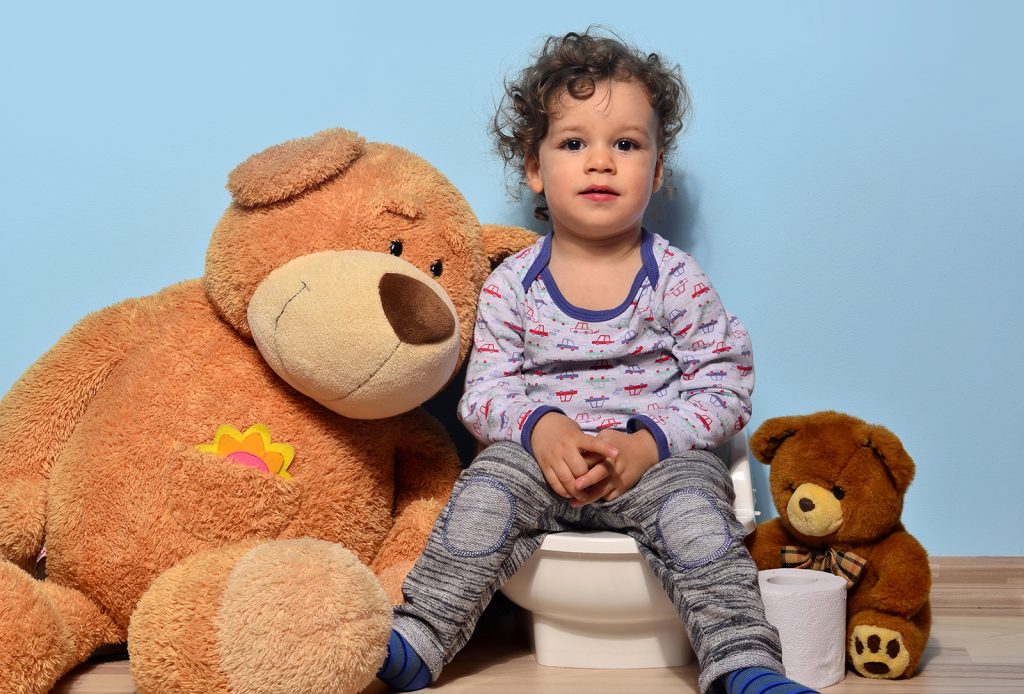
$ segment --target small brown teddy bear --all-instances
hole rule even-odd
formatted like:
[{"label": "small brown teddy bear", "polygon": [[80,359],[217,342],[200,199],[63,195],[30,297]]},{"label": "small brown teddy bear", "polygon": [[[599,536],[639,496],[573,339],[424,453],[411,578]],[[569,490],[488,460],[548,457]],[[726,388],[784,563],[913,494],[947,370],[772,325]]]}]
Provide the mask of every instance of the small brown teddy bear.
[{"label": "small brown teddy bear", "polygon": [[[22,376],[0,405],[0,692],[43,693],[98,646],[127,640],[133,674],[141,692],[356,692],[364,687],[384,659],[394,601],[460,471],[456,452],[442,427],[418,406],[450,381],[471,344],[478,291],[495,262],[536,240],[526,230],[480,224],[459,192],[435,168],[409,152],[337,128],[269,148],[234,169],[227,184],[234,200],[213,232],[204,276],[87,316]],[[47,579],[37,581],[31,573],[45,546]]]},{"label": "small brown teddy bear", "polygon": [[753,455],[770,466],[770,493],[781,516],[759,526],[747,541],[759,570],[793,566],[831,571],[847,580],[847,656],[854,670],[865,677],[890,679],[911,677],[916,671],[928,639],[930,628],[930,568],[925,550],[900,522],[904,495],[914,475],[914,464],[897,437],[887,429],[838,412],[828,411],[802,416],[778,417],[765,421],[749,439]]}]

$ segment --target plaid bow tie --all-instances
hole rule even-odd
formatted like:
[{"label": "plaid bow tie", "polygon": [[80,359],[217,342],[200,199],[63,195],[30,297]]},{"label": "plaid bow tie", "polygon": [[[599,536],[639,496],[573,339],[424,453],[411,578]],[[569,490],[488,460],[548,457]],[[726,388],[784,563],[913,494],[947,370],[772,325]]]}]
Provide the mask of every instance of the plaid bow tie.
[{"label": "plaid bow tie", "polygon": [[841,551],[830,548],[818,549],[789,545],[780,549],[782,567],[808,569],[830,572],[846,581],[848,590],[855,584],[866,563],[865,559],[854,553]]}]

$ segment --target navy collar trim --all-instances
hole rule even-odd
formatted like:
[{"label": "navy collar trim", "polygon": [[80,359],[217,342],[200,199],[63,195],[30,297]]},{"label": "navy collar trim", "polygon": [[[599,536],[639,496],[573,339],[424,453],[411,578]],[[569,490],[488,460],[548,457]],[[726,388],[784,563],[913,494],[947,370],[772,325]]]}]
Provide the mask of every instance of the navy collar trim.
[{"label": "navy collar trim", "polygon": [[641,250],[642,266],[634,280],[628,296],[620,306],[611,309],[598,311],[578,307],[569,302],[560,291],[548,267],[550,259],[553,233],[549,233],[543,238],[540,252],[523,279],[523,288],[526,292],[536,279],[543,279],[545,286],[556,305],[568,316],[581,320],[600,322],[614,319],[623,313],[631,304],[638,293],[645,279],[649,281],[649,285],[652,289],[658,284],[659,272],[653,249],[654,237],[651,233],[642,229]]}]

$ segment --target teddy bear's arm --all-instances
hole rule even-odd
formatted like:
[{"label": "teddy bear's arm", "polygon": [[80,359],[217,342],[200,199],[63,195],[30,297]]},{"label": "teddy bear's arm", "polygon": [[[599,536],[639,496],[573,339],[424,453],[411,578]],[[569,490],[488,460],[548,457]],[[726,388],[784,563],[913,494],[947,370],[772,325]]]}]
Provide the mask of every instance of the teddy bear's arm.
[{"label": "teddy bear's arm", "polygon": [[395,479],[394,514],[392,528],[370,566],[393,602],[401,600],[401,583],[421,552],[437,518],[448,498],[460,471],[460,464],[456,450],[451,440],[440,424],[421,408],[397,418],[398,428],[395,435],[398,443]]},{"label": "teddy bear's arm", "polygon": [[33,565],[42,546],[44,533],[47,483],[53,463],[63,449],[82,414],[107,377],[131,347],[133,336],[139,333],[140,300],[130,300],[86,316],[30,367],[0,401],[0,555],[27,569]]},{"label": "teddy bear's arm", "polygon": [[869,561],[874,563],[878,581],[871,591],[872,605],[875,609],[905,617],[909,617],[917,613],[928,600],[931,584],[931,575],[927,552],[913,536],[904,531],[897,531],[878,544],[872,549]]},{"label": "teddy bear's arm", "polygon": [[759,570],[773,569],[781,566],[780,550],[783,545],[796,544],[777,517],[758,525],[752,534],[747,537],[746,542],[752,557]]}]

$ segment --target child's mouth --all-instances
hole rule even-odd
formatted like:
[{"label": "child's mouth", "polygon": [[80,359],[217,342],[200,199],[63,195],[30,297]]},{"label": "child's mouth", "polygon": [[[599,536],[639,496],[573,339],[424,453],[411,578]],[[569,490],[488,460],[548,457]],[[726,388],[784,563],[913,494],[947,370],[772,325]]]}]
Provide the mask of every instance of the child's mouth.
[{"label": "child's mouth", "polygon": [[581,192],[581,195],[591,200],[600,201],[610,200],[618,197],[618,193],[610,188],[602,186],[590,186]]}]

